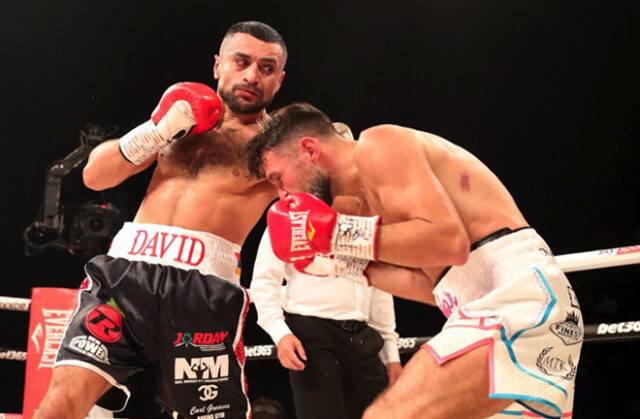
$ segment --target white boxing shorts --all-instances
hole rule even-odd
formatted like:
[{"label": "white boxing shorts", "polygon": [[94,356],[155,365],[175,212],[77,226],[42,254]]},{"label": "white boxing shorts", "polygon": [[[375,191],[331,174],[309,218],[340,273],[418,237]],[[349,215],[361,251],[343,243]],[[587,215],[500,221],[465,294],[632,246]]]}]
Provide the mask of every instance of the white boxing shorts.
[{"label": "white boxing shorts", "polygon": [[439,307],[448,319],[440,332],[423,346],[441,365],[480,346],[487,345],[489,349],[490,398],[517,400],[496,417],[570,417],[572,413],[575,380],[583,338],[583,324],[581,312],[573,289],[543,239],[531,227],[514,231],[503,229],[483,240],[471,252],[467,263],[446,272],[433,291]]}]

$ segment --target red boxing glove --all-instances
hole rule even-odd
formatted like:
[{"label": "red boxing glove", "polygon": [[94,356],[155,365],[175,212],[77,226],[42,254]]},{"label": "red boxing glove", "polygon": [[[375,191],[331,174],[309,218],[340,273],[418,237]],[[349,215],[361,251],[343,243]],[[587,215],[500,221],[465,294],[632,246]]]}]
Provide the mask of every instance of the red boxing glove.
[{"label": "red boxing glove", "polygon": [[140,165],[159,150],[173,140],[182,138],[192,133],[196,134],[206,132],[215,126],[222,114],[222,102],[214,90],[205,84],[193,82],[182,82],[173,85],[166,90],[156,108],[152,113],[150,120],[135,128],[120,139],[120,149],[124,157],[133,164]]},{"label": "red boxing glove", "polygon": [[275,203],[271,206],[267,214],[267,225],[275,255],[286,263],[299,259],[311,257],[317,253],[350,256],[362,259],[376,260],[375,250],[379,220],[379,216],[369,217],[363,217],[340,214],[336,212],[321,200],[309,194],[303,193],[294,193]]}]

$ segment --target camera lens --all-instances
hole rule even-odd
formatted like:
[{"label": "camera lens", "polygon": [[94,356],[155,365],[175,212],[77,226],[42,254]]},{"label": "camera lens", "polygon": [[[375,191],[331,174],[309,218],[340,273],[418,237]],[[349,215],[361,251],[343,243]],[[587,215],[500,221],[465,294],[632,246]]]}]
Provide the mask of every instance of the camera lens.
[{"label": "camera lens", "polygon": [[103,230],[104,228],[104,221],[102,217],[99,217],[95,215],[91,215],[88,221],[88,225],[89,229],[93,232],[99,232]]}]

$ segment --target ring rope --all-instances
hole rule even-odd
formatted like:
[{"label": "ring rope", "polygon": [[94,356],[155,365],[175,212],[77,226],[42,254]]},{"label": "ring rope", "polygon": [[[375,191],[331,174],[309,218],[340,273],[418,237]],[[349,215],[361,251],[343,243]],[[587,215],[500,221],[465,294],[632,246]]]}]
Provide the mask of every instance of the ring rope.
[{"label": "ring rope", "polygon": [[31,299],[0,296],[0,310],[19,311],[25,311],[23,312],[29,311]]},{"label": "ring rope", "polygon": [[[609,323],[589,324],[584,326],[584,333],[583,342],[588,343],[616,342],[640,340],[640,320]],[[245,347],[245,355],[247,360],[262,359],[277,359],[277,346],[270,344],[263,345],[250,345]],[[406,337],[398,339],[398,348],[400,354],[410,354],[415,352],[425,343],[429,341],[432,337]],[[0,347],[0,359],[22,361],[26,361],[27,356],[27,352]]]},{"label": "ring rope", "polygon": [[[565,272],[571,272],[588,270],[634,264],[640,263],[640,245],[632,245],[623,247],[603,249],[569,254],[557,256],[555,258],[561,269]],[[29,311],[30,303],[30,299],[0,296],[0,310],[25,311]]]},{"label": "ring rope", "polygon": [[[622,247],[603,249],[556,256],[556,260],[563,272],[572,272],[635,264],[640,263],[640,244]],[[640,320],[611,323],[589,324],[584,326],[584,342],[602,342],[640,340]],[[275,345],[254,345],[245,347],[245,354],[247,359],[277,359]],[[0,310],[7,310],[28,312],[30,305],[30,299],[0,296]],[[407,337],[398,339],[399,353],[413,353],[424,343],[432,337]],[[0,348],[0,359],[26,361],[27,355],[25,351],[4,348]]]},{"label": "ring rope", "polygon": [[565,273],[571,272],[588,270],[627,265],[640,263],[640,245],[632,245],[623,247],[603,249],[556,256],[556,260],[560,267]]}]

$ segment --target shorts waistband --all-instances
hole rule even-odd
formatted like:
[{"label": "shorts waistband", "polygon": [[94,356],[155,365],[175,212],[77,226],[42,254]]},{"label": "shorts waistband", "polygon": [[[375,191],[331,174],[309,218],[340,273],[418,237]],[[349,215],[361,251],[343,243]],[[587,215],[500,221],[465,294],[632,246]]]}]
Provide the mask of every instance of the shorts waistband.
[{"label": "shorts waistband", "polygon": [[[507,227],[503,228],[496,231],[486,236],[471,244],[470,251],[477,249],[482,246],[500,238],[507,235],[521,231],[521,230],[532,229],[532,227],[527,226],[514,229]],[[439,275],[435,282],[436,284],[448,273],[452,266],[447,266]]]},{"label": "shorts waistband", "polygon": [[512,229],[508,227],[503,228],[496,231],[490,234],[471,244],[470,249],[472,251],[492,241],[502,237],[506,235],[514,233],[523,230],[528,229],[532,229],[532,227],[526,226],[515,229]]},{"label": "shorts waistband", "polygon": [[519,271],[556,263],[548,246],[533,228],[523,228],[500,236],[484,243],[471,252],[465,265],[453,267],[447,271],[436,285],[433,292],[437,300],[448,294],[456,297],[460,305],[472,300],[477,299],[517,277]]},{"label": "shorts waistband", "polygon": [[212,233],[190,230],[179,227],[144,223],[126,222],[122,228],[113,239],[108,255],[134,261],[138,261],[171,266],[185,270],[196,269],[206,275],[214,275],[238,284],[240,279],[240,246]]}]

